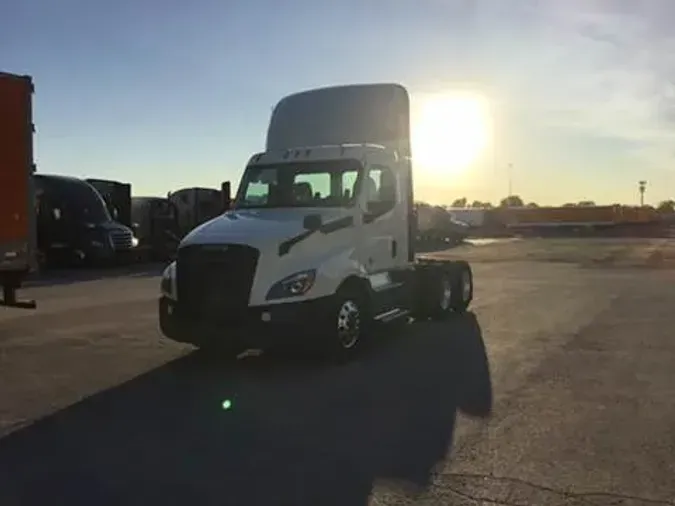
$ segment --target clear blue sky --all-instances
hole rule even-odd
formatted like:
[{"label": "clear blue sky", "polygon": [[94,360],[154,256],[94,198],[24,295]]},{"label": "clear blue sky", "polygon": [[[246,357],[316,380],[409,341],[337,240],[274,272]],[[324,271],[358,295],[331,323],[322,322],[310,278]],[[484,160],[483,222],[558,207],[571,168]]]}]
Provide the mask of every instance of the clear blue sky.
[{"label": "clear blue sky", "polygon": [[40,171],[132,181],[136,194],[160,194],[185,186],[215,186],[225,179],[237,180],[250,154],[261,149],[271,107],[283,94],[314,86],[349,82],[398,81],[408,86],[414,96],[460,88],[477,90],[491,102],[495,126],[494,150],[462,173],[441,178],[417,177],[417,197],[444,204],[459,196],[495,200],[507,193],[504,166],[513,162],[513,189],[527,200],[554,203],[587,199],[603,202],[636,202],[638,179],[648,179],[647,200],[652,202],[675,196],[675,28],[675,3],[671,0],[626,1],[592,0],[454,0],[308,2],[194,0],[190,2],[147,0],[105,2],[98,0],[24,0],[12,3],[0,20],[0,64],[3,70],[35,76],[36,157]]}]

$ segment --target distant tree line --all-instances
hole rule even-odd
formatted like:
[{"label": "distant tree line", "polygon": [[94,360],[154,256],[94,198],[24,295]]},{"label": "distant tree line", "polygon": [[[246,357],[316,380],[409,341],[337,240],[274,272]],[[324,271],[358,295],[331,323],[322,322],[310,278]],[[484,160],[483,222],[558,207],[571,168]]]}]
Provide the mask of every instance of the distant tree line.
[{"label": "distant tree line", "polygon": [[[518,195],[512,195],[501,199],[498,206],[494,206],[491,202],[475,200],[471,202],[465,197],[459,198],[453,201],[450,207],[460,208],[491,209],[495,207],[503,208],[516,207],[521,207],[536,208],[540,206],[534,202],[527,203]],[[655,208],[660,212],[665,213],[675,213],[675,200],[671,199],[660,202]],[[585,200],[583,201],[566,203],[561,207],[592,207],[597,205],[594,201]]]},{"label": "distant tree line", "polygon": [[666,213],[675,213],[675,200],[671,199],[670,200],[666,200],[659,203],[659,204],[656,208],[659,212]]},{"label": "distant tree line", "polygon": [[[467,208],[490,209],[495,207],[491,202],[475,200],[469,204],[468,198],[462,197],[452,202],[451,207],[460,208]],[[508,196],[502,199],[497,207],[539,207],[536,203],[532,202],[526,204],[520,196],[516,195]]]}]

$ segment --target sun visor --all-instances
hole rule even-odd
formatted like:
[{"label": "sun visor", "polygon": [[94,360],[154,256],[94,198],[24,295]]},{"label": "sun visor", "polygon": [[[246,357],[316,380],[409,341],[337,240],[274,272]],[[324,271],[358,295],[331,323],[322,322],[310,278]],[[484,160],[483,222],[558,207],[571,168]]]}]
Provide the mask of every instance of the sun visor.
[{"label": "sun visor", "polygon": [[361,84],[321,88],[302,92],[287,96],[280,101],[273,110],[268,129],[266,143],[266,151],[308,146],[372,143],[395,149],[403,156],[410,156],[410,103],[407,90],[399,84]]}]

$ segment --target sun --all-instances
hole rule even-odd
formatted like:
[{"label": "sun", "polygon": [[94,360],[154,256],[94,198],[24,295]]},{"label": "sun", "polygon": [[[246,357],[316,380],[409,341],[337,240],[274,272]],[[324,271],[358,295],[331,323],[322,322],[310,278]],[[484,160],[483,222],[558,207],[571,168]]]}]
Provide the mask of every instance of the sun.
[{"label": "sun", "polygon": [[423,99],[412,123],[411,142],[413,160],[422,170],[443,173],[457,174],[467,169],[482,153],[488,144],[491,136],[491,127],[490,114],[487,100],[479,95],[467,93],[454,93],[428,96]]}]

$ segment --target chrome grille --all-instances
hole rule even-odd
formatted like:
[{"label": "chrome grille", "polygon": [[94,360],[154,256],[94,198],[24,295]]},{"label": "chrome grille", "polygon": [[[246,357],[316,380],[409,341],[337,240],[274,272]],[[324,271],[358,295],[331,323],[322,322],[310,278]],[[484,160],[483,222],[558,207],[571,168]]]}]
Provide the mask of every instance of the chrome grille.
[{"label": "chrome grille", "polygon": [[114,230],[110,232],[110,238],[112,246],[115,251],[123,251],[128,250],[132,248],[132,233],[127,230]]}]

